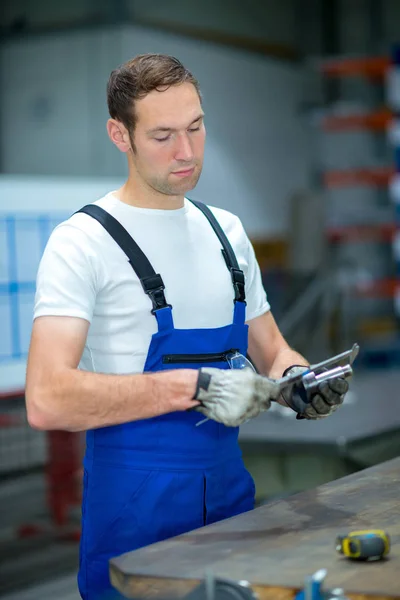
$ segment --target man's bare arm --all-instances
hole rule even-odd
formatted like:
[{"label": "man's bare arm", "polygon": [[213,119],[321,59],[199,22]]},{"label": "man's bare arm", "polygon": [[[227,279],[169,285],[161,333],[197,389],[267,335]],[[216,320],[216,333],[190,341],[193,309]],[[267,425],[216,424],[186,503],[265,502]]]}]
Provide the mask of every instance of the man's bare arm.
[{"label": "man's bare arm", "polygon": [[[293,365],[303,365],[307,366],[309,364],[303,356],[291,348],[284,338],[277,325],[270,311],[248,322],[249,328],[249,355],[260,373],[273,379],[277,379],[281,378],[285,369]],[[279,403],[288,406],[281,396],[278,400]]]},{"label": "man's bare arm", "polygon": [[274,379],[280,378],[285,369],[295,364],[307,366],[309,364],[303,356],[291,348],[284,338],[277,325],[271,312],[270,311],[248,322],[249,328],[249,354],[260,373]]},{"label": "man's bare arm", "polygon": [[34,322],[28,360],[26,384],[26,399],[28,419],[31,426],[37,429],[79,431],[143,419],[175,411],[183,411],[200,404],[192,399],[195,392],[198,373],[194,370],[186,369],[155,373],[128,375],[114,375],[90,373],[77,369],[85,344],[89,323],[83,319],[71,317],[46,316],[37,318]]}]

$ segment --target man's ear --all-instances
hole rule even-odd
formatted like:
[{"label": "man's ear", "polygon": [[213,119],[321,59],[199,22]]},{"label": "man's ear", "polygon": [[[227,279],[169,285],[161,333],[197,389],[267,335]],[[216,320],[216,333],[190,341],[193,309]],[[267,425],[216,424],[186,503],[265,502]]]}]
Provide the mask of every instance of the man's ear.
[{"label": "man's ear", "polygon": [[128,131],[126,127],[120,122],[114,119],[109,119],[107,122],[107,131],[110,139],[120,151],[126,153],[131,149],[131,143]]}]

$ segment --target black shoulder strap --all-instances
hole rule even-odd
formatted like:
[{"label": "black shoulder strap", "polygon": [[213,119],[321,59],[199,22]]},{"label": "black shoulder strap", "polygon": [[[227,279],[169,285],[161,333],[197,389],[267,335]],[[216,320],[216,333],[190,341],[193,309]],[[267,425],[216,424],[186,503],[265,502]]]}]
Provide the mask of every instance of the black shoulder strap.
[{"label": "black shoulder strap", "polygon": [[222,246],[222,253],[227,267],[230,272],[235,292],[235,301],[245,302],[245,280],[243,271],[239,267],[236,256],[230,243],[225,233],[212,212],[207,205],[197,201],[190,200],[205,216],[208,220],[210,224],[220,241]]},{"label": "black shoulder strap", "polygon": [[143,252],[119,221],[98,205],[88,204],[76,212],[87,214],[98,221],[106,230],[127,256],[132,267],[139,279],[146,294],[150,297],[153,307],[152,312],[170,306],[166,301],[164,293],[165,286],[160,274],[156,274],[151,264]]}]

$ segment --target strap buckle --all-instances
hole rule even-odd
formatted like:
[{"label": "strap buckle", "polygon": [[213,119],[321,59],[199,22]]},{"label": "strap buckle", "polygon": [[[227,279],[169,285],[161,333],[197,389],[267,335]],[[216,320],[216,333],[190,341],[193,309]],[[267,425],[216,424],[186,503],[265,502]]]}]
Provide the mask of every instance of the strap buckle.
[{"label": "strap buckle", "polygon": [[139,279],[145,292],[149,297],[152,303],[153,307],[151,313],[154,315],[156,311],[167,307],[172,308],[172,305],[168,304],[166,300],[164,292],[165,286],[162,279],[161,275],[155,273],[155,275]]},{"label": "strap buckle", "polygon": [[245,297],[245,279],[243,271],[235,268],[230,268],[231,277],[235,293],[235,297],[234,301],[236,302],[238,301],[242,302],[246,304]]}]

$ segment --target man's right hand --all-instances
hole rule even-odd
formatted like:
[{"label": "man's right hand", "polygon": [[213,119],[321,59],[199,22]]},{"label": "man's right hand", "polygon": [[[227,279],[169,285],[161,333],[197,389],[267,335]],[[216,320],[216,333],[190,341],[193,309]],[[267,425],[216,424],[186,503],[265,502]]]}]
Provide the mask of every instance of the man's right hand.
[{"label": "man's right hand", "polygon": [[201,405],[194,409],[209,418],[228,426],[235,427],[269,409],[271,404],[271,400],[276,400],[280,394],[280,390],[276,381],[258,375],[251,369],[226,370],[215,368],[200,368],[198,376],[197,385],[194,399],[200,401]]}]

